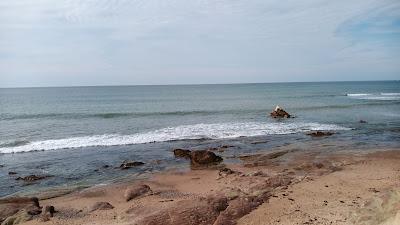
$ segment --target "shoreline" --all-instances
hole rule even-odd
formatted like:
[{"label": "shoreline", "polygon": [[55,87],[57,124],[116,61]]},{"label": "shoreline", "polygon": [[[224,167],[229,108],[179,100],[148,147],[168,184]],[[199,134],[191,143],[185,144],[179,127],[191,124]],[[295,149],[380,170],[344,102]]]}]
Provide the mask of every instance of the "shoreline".
[{"label": "shoreline", "polygon": [[[325,152],[318,150],[303,151],[279,150],[271,152],[251,154],[239,157],[240,163],[221,164],[217,167],[184,171],[178,169],[158,172],[145,179],[93,187],[68,193],[41,193],[38,197],[41,206],[54,206],[57,212],[50,218],[44,218],[44,213],[32,216],[30,221],[21,224],[41,225],[45,219],[50,224],[161,224],[199,224],[240,224],[292,224],[375,224],[388,225],[400,222],[400,149],[377,149],[372,152],[362,152],[355,149],[343,150],[336,152]],[[132,199],[126,202],[127,193]],[[6,206],[0,203],[0,207]]]}]

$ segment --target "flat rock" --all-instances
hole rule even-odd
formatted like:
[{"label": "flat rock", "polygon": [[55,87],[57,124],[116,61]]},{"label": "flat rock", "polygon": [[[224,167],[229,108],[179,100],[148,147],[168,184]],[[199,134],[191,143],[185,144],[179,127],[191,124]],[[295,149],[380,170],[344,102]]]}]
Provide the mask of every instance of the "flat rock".
[{"label": "flat rock", "polygon": [[126,201],[129,201],[145,194],[149,192],[151,192],[151,188],[147,185],[139,185],[139,186],[128,188],[127,189],[125,192],[124,196]]},{"label": "flat rock", "polygon": [[139,166],[146,164],[145,163],[138,161],[130,161],[126,162],[123,162],[120,166],[119,168],[123,169],[127,169]]},{"label": "flat rock", "polygon": [[233,200],[229,202],[229,206],[223,211],[220,214],[217,218],[213,225],[236,225],[237,220],[246,215],[263,203],[263,201],[255,197],[242,197]]},{"label": "flat rock", "polygon": [[314,132],[313,132],[306,134],[313,137],[317,137],[330,136],[334,134],[335,133],[330,132],[318,131]]},{"label": "flat rock", "polygon": [[143,225],[157,225],[161,224],[166,225],[210,225],[214,223],[221,211],[225,210],[228,206],[226,198],[222,197],[214,197],[205,199],[204,198],[196,200],[183,200],[178,202],[172,206],[155,213],[140,220],[134,224]]},{"label": "flat rock", "polygon": [[89,211],[92,212],[98,210],[109,210],[114,208],[115,207],[110,204],[111,203],[105,202],[98,202],[94,203],[90,208]]},{"label": "flat rock", "polygon": [[[33,198],[23,197],[13,197],[9,198],[4,198],[0,199],[0,223],[7,219],[7,218],[12,216],[18,213],[19,211],[24,210],[26,215],[29,211],[32,214],[36,214],[40,208],[39,202],[38,198],[34,197]],[[8,222],[11,224],[13,223]]]}]

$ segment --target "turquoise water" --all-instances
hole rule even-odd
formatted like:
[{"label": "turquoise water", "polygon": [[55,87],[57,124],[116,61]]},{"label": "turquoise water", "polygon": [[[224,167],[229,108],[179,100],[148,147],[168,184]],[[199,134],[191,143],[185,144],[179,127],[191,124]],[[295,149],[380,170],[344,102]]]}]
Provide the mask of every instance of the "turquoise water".
[{"label": "turquoise water", "polygon": [[[273,148],[285,144],[305,143],[311,140],[304,133],[313,130],[331,130],[339,133],[328,140],[354,147],[398,146],[400,130],[400,82],[394,81],[380,82],[281,83],[271,84],[199,85],[158,86],[73,87],[53,88],[28,88],[0,89],[0,164],[5,166],[0,169],[0,196],[38,188],[77,184],[94,184],[123,177],[166,168],[186,164],[171,157],[170,150],[175,147],[203,148],[226,143],[236,143],[230,154]],[[105,164],[116,165],[124,159],[143,160],[146,166],[127,172],[103,171],[93,171]],[[38,174],[48,174],[54,177],[28,187],[24,186],[7,175],[8,171],[16,171],[21,175]],[[268,114],[277,104],[296,116],[294,119],[278,120],[269,118]],[[256,139],[269,140],[263,145],[254,145],[248,144]],[[150,164],[155,159],[162,160],[162,163]],[[361,124],[360,119],[369,122]]]}]

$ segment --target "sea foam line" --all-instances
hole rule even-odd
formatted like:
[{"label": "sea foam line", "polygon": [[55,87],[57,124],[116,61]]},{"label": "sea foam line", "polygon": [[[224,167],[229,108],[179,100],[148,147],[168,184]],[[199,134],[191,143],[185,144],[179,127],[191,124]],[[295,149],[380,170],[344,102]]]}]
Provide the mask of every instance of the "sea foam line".
[{"label": "sea foam line", "polygon": [[348,128],[332,124],[306,123],[269,123],[248,122],[244,123],[225,123],[205,124],[185,125],[160,129],[148,132],[129,135],[109,134],[88,136],[51,140],[35,141],[22,146],[6,147],[0,148],[0,153],[12,153],[45,150],[50,150],[101,146],[113,146],[139,144],[154,142],[161,142],[177,140],[200,139],[204,138],[213,139],[235,138],[245,136],[255,136],[281,134],[288,134],[304,132],[316,130],[350,130]]}]

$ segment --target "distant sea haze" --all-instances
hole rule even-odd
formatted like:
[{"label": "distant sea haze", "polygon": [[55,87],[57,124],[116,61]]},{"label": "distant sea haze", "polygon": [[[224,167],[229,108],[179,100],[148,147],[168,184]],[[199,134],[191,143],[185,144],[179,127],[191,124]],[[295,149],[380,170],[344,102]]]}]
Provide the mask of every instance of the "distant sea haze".
[{"label": "distant sea haze", "polygon": [[[175,148],[204,149],[225,145],[230,146],[229,151],[221,153],[227,160],[244,153],[274,149],[286,146],[296,149],[326,148],[327,151],[341,149],[369,149],[377,146],[392,147],[400,145],[400,83],[395,81],[375,82],[280,83],[270,84],[196,85],[82,87],[44,88],[20,88],[0,89],[0,164],[4,166],[2,170],[14,171],[21,175],[38,174],[51,175],[51,178],[30,186],[22,186],[10,176],[0,173],[0,196],[66,185],[92,185],[122,179],[127,176],[139,176],[147,172],[185,165],[183,161],[174,158],[170,151]],[[104,165],[118,166],[124,160],[142,161],[146,165],[130,170],[129,173],[113,170],[98,172],[98,168]],[[272,119],[269,114],[277,104],[296,117],[287,119]],[[328,138],[315,139],[305,135],[309,132],[318,130],[330,131],[336,134]],[[162,163],[154,164],[155,160]]]}]

